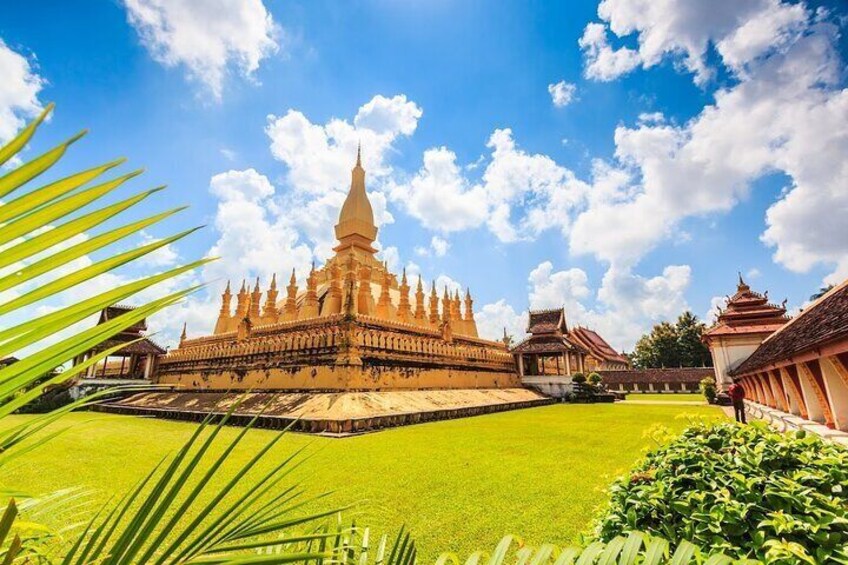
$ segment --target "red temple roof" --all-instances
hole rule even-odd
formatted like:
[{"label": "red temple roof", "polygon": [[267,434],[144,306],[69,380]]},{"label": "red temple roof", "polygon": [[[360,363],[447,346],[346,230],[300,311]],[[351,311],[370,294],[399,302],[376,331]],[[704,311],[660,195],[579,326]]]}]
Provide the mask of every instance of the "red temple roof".
[{"label": "red temple roof", "polygon": [[530,311],[529,316],[527,332],[532,334],[553,333],[565,333],[567,330],[564,308],[548,310]]},{"label": "red temple roof", "polygon": [[592,355],[601,360],[620,363],[629,364],[629,359],[625,356],[614,349],[596,332],[590,329],[582,327],[577,327],[569,332],[569,336],[580,345],[589,351]]},{"label": "red temple roof", "polygon": [[586,352],[584,348],[568,337],[564,308],[557,309],[534,311],[530,311],[527,331],[532,334],[511,349],[515,353],[556,353],[568,351]]},{"label": "red temple roof", "polygon": [[708,342],[710,338],[729,335],[770,334],[776,331],[785,325],[789,319],[786,314],[785,305],[776,305],[769,302],[767,294],[763,295],[752,290],[744,281],[740,275],[737,291],[733,296],[728,298],[725,308],[721,310],[714,325],[705,332],[704,339]]}]

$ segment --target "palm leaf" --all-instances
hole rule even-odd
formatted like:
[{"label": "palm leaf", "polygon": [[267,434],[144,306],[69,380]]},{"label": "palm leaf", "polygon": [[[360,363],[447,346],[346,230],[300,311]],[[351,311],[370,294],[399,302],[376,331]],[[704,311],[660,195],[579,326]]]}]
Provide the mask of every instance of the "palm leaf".
[{"label": "palm leaf", "polygon": [[0,148],[0,165],[4,164],[22,150],[33,136],[37,128],[54,108],[54,104],[50,103],[37,117],[24,128],[11,140],[4,146]]}]

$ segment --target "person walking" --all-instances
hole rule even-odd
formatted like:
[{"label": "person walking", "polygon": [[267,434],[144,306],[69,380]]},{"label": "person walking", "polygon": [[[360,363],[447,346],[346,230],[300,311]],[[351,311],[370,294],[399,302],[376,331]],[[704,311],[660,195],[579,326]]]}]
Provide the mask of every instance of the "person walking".
[{"label": "person walking", "polygon": [[737,383],[733,383],[728,389],[728,395],[730,396],[734,410],[736,421],[741,423],[746,424],[745,406],[744,405],[745,393],[743,387]]}]

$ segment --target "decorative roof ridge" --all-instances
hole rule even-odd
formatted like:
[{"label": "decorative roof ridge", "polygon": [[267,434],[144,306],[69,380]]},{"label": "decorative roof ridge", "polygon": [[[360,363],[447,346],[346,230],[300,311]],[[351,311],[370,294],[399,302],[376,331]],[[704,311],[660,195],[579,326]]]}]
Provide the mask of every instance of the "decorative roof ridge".
[{"label": "decorative roof ridge", "polygon": [[561,307],[557,308],[544,309],[534,310],[528,310],[529,315],[530,314],[541,314],[558,312],[562,312],[564,311],[564,307]]}]

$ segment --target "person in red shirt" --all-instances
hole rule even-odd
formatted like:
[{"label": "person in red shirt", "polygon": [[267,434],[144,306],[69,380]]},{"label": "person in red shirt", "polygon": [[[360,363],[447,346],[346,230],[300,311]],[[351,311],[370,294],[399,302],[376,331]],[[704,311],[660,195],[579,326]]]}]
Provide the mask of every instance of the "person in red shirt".
[{"label": "person in red shirt", "polygon": [[745,393],[743,387],[737,383],[733,383],[728,389],[728,394],[730,397],[734,408],[735,418],[737,422],[746,423],[745,407],[744,406]]}]

